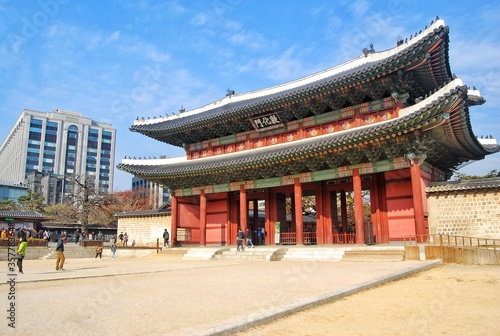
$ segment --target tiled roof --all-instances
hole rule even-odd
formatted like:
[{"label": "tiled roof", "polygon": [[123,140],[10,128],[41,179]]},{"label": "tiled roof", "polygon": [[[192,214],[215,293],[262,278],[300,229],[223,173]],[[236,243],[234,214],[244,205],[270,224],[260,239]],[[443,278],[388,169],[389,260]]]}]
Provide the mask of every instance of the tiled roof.
[{"label": "tiled roof", "polygon": [[434,182],[429,184],[425,191],[428,193],[451,192],[462,191],[469,191],[489,189],[500,189],[500,176],[495,178],[490,178],[467,180],[456,181],[440,182]]},{"label": "tiled roof", "polygon": [[115,214],[115,217],[143,217],[170,214],[171,212],[171,200],[167,200],[169,201],[165,202],[156,209],[137,211],[125,211],[118,213]]},{"label": "tiled roof", "polygon": [[125,211],[118,213],[115,214],[115,217],[144,217],[153,216],[164,215],[168,215],[171,213],[171,209],[156,209],[152,210],[134,211]]},{"label": "tiled roof", "polygon": [[37,212],[26,211],[22,211],[16,210],[14,211],[0,210],[0,218],[9,218],[22,219],[24,218],[29,219],[33,218],[34,219],[43,219],[44,215]]},{"label": "tiled roof", "polygon": [[[359,127],[348,130],[292,142],[245,151],[193,160],[188,160],[171,164],[164,164],[152,165],[150,160],[146,163],[140,160],[123,160],[117,168],[136,174],[145,174],[149,176],[159,176],[163,174],[175,176],[194,171],[207,172],[230,169],[237,166],[244,166],[258,162],[273,161],[277,158],[299,155],[305,152],[316,152],[335,147],[347,145],[354,145],[360,138],[368,139],[378,136],[384,132],[396,127],[403,129],[405,124],[415,124],[420,115],[440,104],[448,97],[458,92],[465,96],[467,88],[463,87],[456,87],[448,91],[439,92],[420,103],[400,111],[405,116],[371,125]],[[481,145],[477,143],[477,150],[481,151],[480,155],[488,154]]]},{"label": "tiled roof", "polygon": [[[162,141],[170,142],[177,145],[175,135],[209,125],[221,123],[230,119],[239,120],[247,117],[253,113],[260,113],[267,108],[274,108],[283,104],[313,96],[323,92],[329,92],[332,88],[347,85],[362,79],[368,81],[371,76],[365,75],[372,71],[378,76],[390,73],[389,69],[400,66],[406,61],[396,62],[399,58],[413,55],[414,51],[421,52],[421,47],[426,45],[426,41],[431,41],[433,37],[449,30],[442,20],[437,20],[434,24],[409,41],[395,48],[380,52],[367,54],[351,61],[308,77],[275,87],[228,97],[205,106],[175,115],[145,120],[136,120],[134,124],[130,129]],[[445,69],[437,72],[443,76],[439,81],[438,86],[448,81],[451,77],[447,56],[445,61],[440,63]]]}]

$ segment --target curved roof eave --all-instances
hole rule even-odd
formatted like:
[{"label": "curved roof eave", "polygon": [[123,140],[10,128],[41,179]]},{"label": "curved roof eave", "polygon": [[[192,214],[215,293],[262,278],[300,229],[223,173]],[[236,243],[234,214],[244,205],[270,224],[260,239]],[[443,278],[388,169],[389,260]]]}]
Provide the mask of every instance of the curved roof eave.
[{"label": "curved roof eave", "polygon": [[437,106],[448,97],[460,91],[462,95],[466,98],[466,87],[461,85],[461,80],[455,80],[444,88],[416,105],[402,109],[398,118],[335,133],[322,135],[319,136],[257,149],[192,160],[184,160],[180,162],[169,164],[162,164],[159,159],[157,165],[152,165],[151,159],[147,163],[142,160],[123,160],[118,168],[138,175],[151,177],[170,176],[181,176],[193,172],[230,169],[234,166],[240,166],[257,162],[273,161],[276,156],[297,154],[309,150],[320,151],[324,148],[331,148],[332,144],[350,145],[355,143],[359,137],[364,136],[372,137],[375,132],[383,132],[393,127],[407,123],[427,111]]},{"label": "curved roof eave", "polygon": [[[194,122],[202,124],[232,113],[277,99],[282,100],[292,95],[330,83],[339,82],[359,73],[370,69],[406,53],[423,41],[433,36],[441,30],[446,28],[443,20],[437,20],[431,26],[409,41],[399,46],[385,51],[370,53],[329,69],[294,81],[273,87],[237,95],[229,96],[199,108],[172,116],[167,116],[162,118],[143,120],[136,120],[130,130],[148,135],[153,138],[156,133],[169,131],[174,133],[188,123],[192,126]],[[447,64],[447,72],[449,72],[449,65]]]}]

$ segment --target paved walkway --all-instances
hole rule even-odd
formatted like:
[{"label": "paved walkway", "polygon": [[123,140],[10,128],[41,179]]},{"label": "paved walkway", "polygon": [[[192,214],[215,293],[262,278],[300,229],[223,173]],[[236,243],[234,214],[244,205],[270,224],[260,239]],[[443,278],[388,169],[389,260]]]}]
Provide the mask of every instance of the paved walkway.
[{"label": "paved walkway", "polygon": [[[55,260],[24,260],[25,274],[13,277],[8,275],[6,262],[0,274],[5,279],[16,278],[16,300],[9,300],[7,294],[2,294],[1,302],[16,303],[16,332],[25,335],[109,335],[113,334],[130,335],[227,335],[263,323],[268,322],[285,315],[337,299],[380,284],[424,270],[438,263],[433,261],[373,262],[301,262],[219,261],[191,261],[171,260],[155,255],[147,258],[127,259],[66,259],[65,271],[55,271]],[[9,286],[2,280],[1,293],[9,292]],[[9,329],[4,315],[0,330]],[[3,309],[3,315],[9,314]]]}]

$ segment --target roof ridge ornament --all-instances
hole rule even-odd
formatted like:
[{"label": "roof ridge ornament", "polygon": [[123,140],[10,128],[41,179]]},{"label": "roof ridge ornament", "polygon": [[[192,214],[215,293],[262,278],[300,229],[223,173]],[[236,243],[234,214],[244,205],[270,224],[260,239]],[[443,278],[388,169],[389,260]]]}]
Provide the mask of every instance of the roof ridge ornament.
[{"label": "roof ridge ornament", "polygon": [[399,46],[403,44],[404,42],[403,37],[400,35],[399,35],[396,40],[396,45]]},{"label": "roof ridge ornament", "polygon": [[367,54],[375,53],[374,47],[372,42],[371,44],[370,42],[369,48],[370,46],[370,49],[366,48],[363,48],[362,53],[363,51],[364,56],[366,57],[369,55]]}]

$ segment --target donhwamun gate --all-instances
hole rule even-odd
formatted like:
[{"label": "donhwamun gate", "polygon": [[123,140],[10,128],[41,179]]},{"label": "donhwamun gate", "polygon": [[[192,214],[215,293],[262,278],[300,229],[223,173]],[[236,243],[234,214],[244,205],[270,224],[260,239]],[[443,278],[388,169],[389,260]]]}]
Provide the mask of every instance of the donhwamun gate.
[{"label": "donhwamun gate", "polygon": [[[428,234],[426,188],[432,182],[447,181],[460,165],[499,151],[497,143],[481,143],[473,133],[469,115],[469,108],[486,103],[478,90],[470,88],[452,73],[449,61],[449,27],[437,17],[429,27],[412,37],[398,42],[395,48],[379,52],[365,48],[361,56],[340,65],[281,85],[241,94],[230,91],[224,98],[198,108],[163,117],[145,120],[136,120],[130,129],[160,142],[184,148],[187,156],[181,158],[141,159],[124,158],[117,168],[135,176],[169,188],[171,192],[171,241],[208,245],[236,245],[237,229],[265,232],[263,244],[295,244],[384,243],[400,240],[407,235],[417,236]],[[314,211],[304,214],[312,200]]]}]

